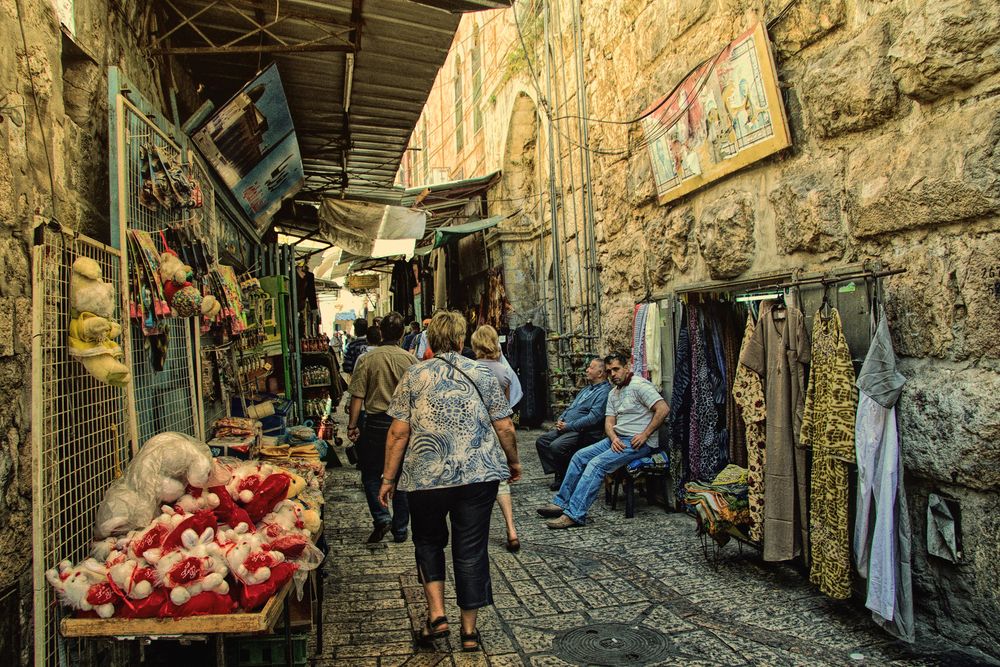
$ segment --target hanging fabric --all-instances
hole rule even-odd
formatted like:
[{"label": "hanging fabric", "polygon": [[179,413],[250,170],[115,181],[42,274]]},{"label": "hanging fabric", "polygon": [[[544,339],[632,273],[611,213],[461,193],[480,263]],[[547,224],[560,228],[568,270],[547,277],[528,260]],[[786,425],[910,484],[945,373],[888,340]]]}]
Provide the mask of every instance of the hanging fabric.
[{"label": "hanging fabric", "polygon": [[723,311],[723,332],[722,336],[726,383],[723,410],[726,431],[728,436],[728,462],[748,469],[748,459],[745,435],[746,429],[742,413],[737,404],[733,392],[739,367],[739,358],[742,342],[746,339],[745,332],[740,328],[738,319],[731,310],[727,309]]},{"label": "hanging fabric", "polygon": [[548,395],[546,377],[547,367],[545,337],[545,330],[529,322],[514,331],[509,344],[509,363],[518,376],[524,393],[524,397],[519,407],[519,426],[537,427],[547,415]]},{"label": "hanging fabric", "polygon": [[647,379],[649,379],[646,357],[646,337],[645,335],[649,304],[643,303],[635,306],[633,314],[632,345],[632,357],[633,373]]},{"label": "hanging fabric", "polygon": [[[750,518],[749,536],[752,541],[759,543],[763,541],[764,512],[764,492],[765,488],[764,473],[766,463],[765,432],[766,407],[763,387],[760,376],[743,364],[739,364],[734,378],[733,395],[734,401],[741,411],[745,427],[745,436],[748,465],[748,499]],[[741,358],[745,355],[755,328],[752,312],[748,312],[744,334],[739,354]]]},{"label": "hanging fabric", "polygon": [[647,377],[658,390],[661,386],[662,379],[661,370],[661,347],[660,324],[656,304],[647,304],[647,311],[644,346]]},{"label": "hanging fabric", "polygon": [[801,446],[812,449],[810,532],[812,561],[810,579],[825,594],[837,600],[851,597],[850,553],[848,530],[848,465],[855,462],[854,428],[857,409],[857,393],[854,383],[855,377],[850,352],[843,331],[838,309],[831,309],[827,318],[819,310],[814,314],[810,372],[800,438]]},{"label": "hanging fabric", "polygon": [[858,469],[858,485],[854,542],[857,571],[868,581],[866,605],[873,613],[874,620],[892,634],[908,642],[914,642],[914,629],[911,566],[911,530],[905,491],[895,407],[906,379],[897,370],[893,346],[885,315],[880,309],[880,320],[856,384],[859,394],[855,438]]},{"label": "hanging fabric", "polygon": [[689,478],[694,481],[708,481],[714,478],[719,468],[719,449],[716,440],[716,431],[718,416],[714,396],[713,385],[708,360],[708,348],[709,343],[702,309],[692,309],[692,314],[689,320],[689,332],[692,343],[692,399],[690,415],[689,454]]},{"label": "hanging fabric", "polygon": [[765,472],[765,486],[764,561],[786,561],[802,555],[807,565],[809,560],[807,464],[806,451],[800,448],[798,440],[804,406],[805,365],[810,362],[810,348],[803,315],[799,309],[789,305],[782,307],[770,304],[761,307],[761,314],[749,343],[739,361],[761,377],[765,392],[767,415],[765,426],[767,449]]},{"label": "hanging fabric", "polygon": [[671,401],[669,418],[671,435],[669,447],[669,461],[671,478],[675,498],[682,499],[685,493],[684,484],[688,467],[689,435],[688,427],[691,398],[691,350],[688,324],[689,308],[683,308],[681,316],[681,320],[676,343]]}]

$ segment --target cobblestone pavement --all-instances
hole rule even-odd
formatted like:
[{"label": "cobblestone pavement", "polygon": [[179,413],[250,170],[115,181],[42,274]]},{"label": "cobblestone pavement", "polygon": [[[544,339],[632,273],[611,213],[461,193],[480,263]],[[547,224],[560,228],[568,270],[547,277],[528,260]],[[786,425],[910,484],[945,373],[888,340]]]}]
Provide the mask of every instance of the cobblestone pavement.
[{"label": "cobblestone pavement", "polygon": [[[728,545],[713,566],[706,558],[690,517],[665,512],[638,499],[636,517],[626,521],[622,502],[614,512],[599,499],[593,509],[591,526],[550,532],[534,510],[552,497],[533,449],[537,431],[517,431],[525,472],[523,480],[512,487],[516,521],[523,548],[516,555],[506,552],[503,521],[498,509],[494,511],[490,546],[495,607],[480,611],[483,653],[461,653],[453,581],[446,582],[448,613],[453,622],[452,638],[440,641],[436,651],[414,649],[410,635],[426,615],[421,588],[417,581],[411,542],[364,545],[371,526],[357,470],[349,466],[327,471],[326,537],[331,549],[327,565],[324,652],[314,660],[316,665],[361,666],[636,664],[679,665],[976,665],[971,657],[938,645],[912,648],[895,641],[875,626],[859,602],[841,603],[824,598],[793,567],[764,564],[756,553]],[[617,657],[618,662],[601,662],[600,655]]]}]

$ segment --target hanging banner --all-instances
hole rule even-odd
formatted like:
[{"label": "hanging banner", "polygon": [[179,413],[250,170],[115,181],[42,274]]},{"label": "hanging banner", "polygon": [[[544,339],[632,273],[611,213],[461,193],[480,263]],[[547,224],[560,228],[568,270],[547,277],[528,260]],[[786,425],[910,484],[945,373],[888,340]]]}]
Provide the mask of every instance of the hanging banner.
[{"label": "hanging banner", "polygon": [[302,161],[293,124],[277,66],[272,64],[218,110],[192,138],[203,154],[235,196],[240,205],[259,229],[263,229],[280,206],[283,199],[293,195],[302,187],[304,176]]},{"label": "hanging banner", "polygon": [[379,275],[374,272],[369,274],[353,274],[347,277],[346,282],[347,288],[351,290],[376,290],[379,286]]},{"label": "hanging banner", "polygon": [[791,140],[768,38],[763,23],[759,24],[732,42],[718,54],[698,67],[667,96],[660,99],[647,109],[643,126],[659,202],[664,204],[791,145]]}]

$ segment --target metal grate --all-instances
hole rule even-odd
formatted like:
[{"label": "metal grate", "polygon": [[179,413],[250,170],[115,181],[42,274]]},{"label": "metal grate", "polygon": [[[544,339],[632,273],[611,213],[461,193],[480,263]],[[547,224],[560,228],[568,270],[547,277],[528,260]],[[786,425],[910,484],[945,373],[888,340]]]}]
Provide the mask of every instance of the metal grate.
[{"label": "metal grate", "polygon": [[[33,252],[33,375],[32,394],[34,629],[35,665],[90,664],[94,643],[65,640],[58,633],[60,610],[43,573],[66,558],[76,563],[88,556],[93,532],[92,521],[107,486],[121,474],[130,457],[125,389],[105,385],[92,377],[78,360],[71,358],[66,350],[70,317],[69,290],[71,265],[78,256],[88,256],[101,266],[106,282],[119,283],[121,262],[119,251],[74,233],[47,227],[40,229]],[[120,306],[115,318],[121,322]]]},{"label": "metal grate", "polygon": [[[154,340],[144,335],[138,323],[127,327],[131,352],[137,440],[139,446],[154,435],[166,431],[177,431],[201,438],[202,432],[198,401],[199,392],[195,371],[194,337],[192,329],[196,325],[193,319],[169,318],[163,321],[163,328],[167,335],[167,348],[162,371],[155,370],[152,361]],[[119,95],[119,136],[120,146],[118,170],[120,205],[121,242],[124,248],[129,228],[151,232],[159,250],[163,249],[158,233],[180,217],[184,219],[193,214],[189,211],[154,211],[139,201],[143,186],[141,153],[144,145],[158,145],[170,159],[180,159],[181,149],[145,115],[123,96]],[[133,260],[126,255],[130,268]]]}]

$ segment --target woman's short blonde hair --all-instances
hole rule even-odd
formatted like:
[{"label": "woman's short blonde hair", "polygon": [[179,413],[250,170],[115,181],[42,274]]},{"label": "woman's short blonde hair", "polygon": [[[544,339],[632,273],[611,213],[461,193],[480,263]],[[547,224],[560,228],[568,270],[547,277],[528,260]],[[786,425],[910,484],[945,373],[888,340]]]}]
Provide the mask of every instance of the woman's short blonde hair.
[{"label": "woman's short blonde hair", "polygon": [[500,350],[498,333],[491,325],[482,325],[472,334],[471,341],[472,348],[477,358],[496,360],[500,358]]},{"label": "woman's short blonde hair", "polygon": [[467,326],[464,316],[459,311],[438,311],[433,316],[427,330],[428,344],[434,353],[453,352],[462,352]]}]

